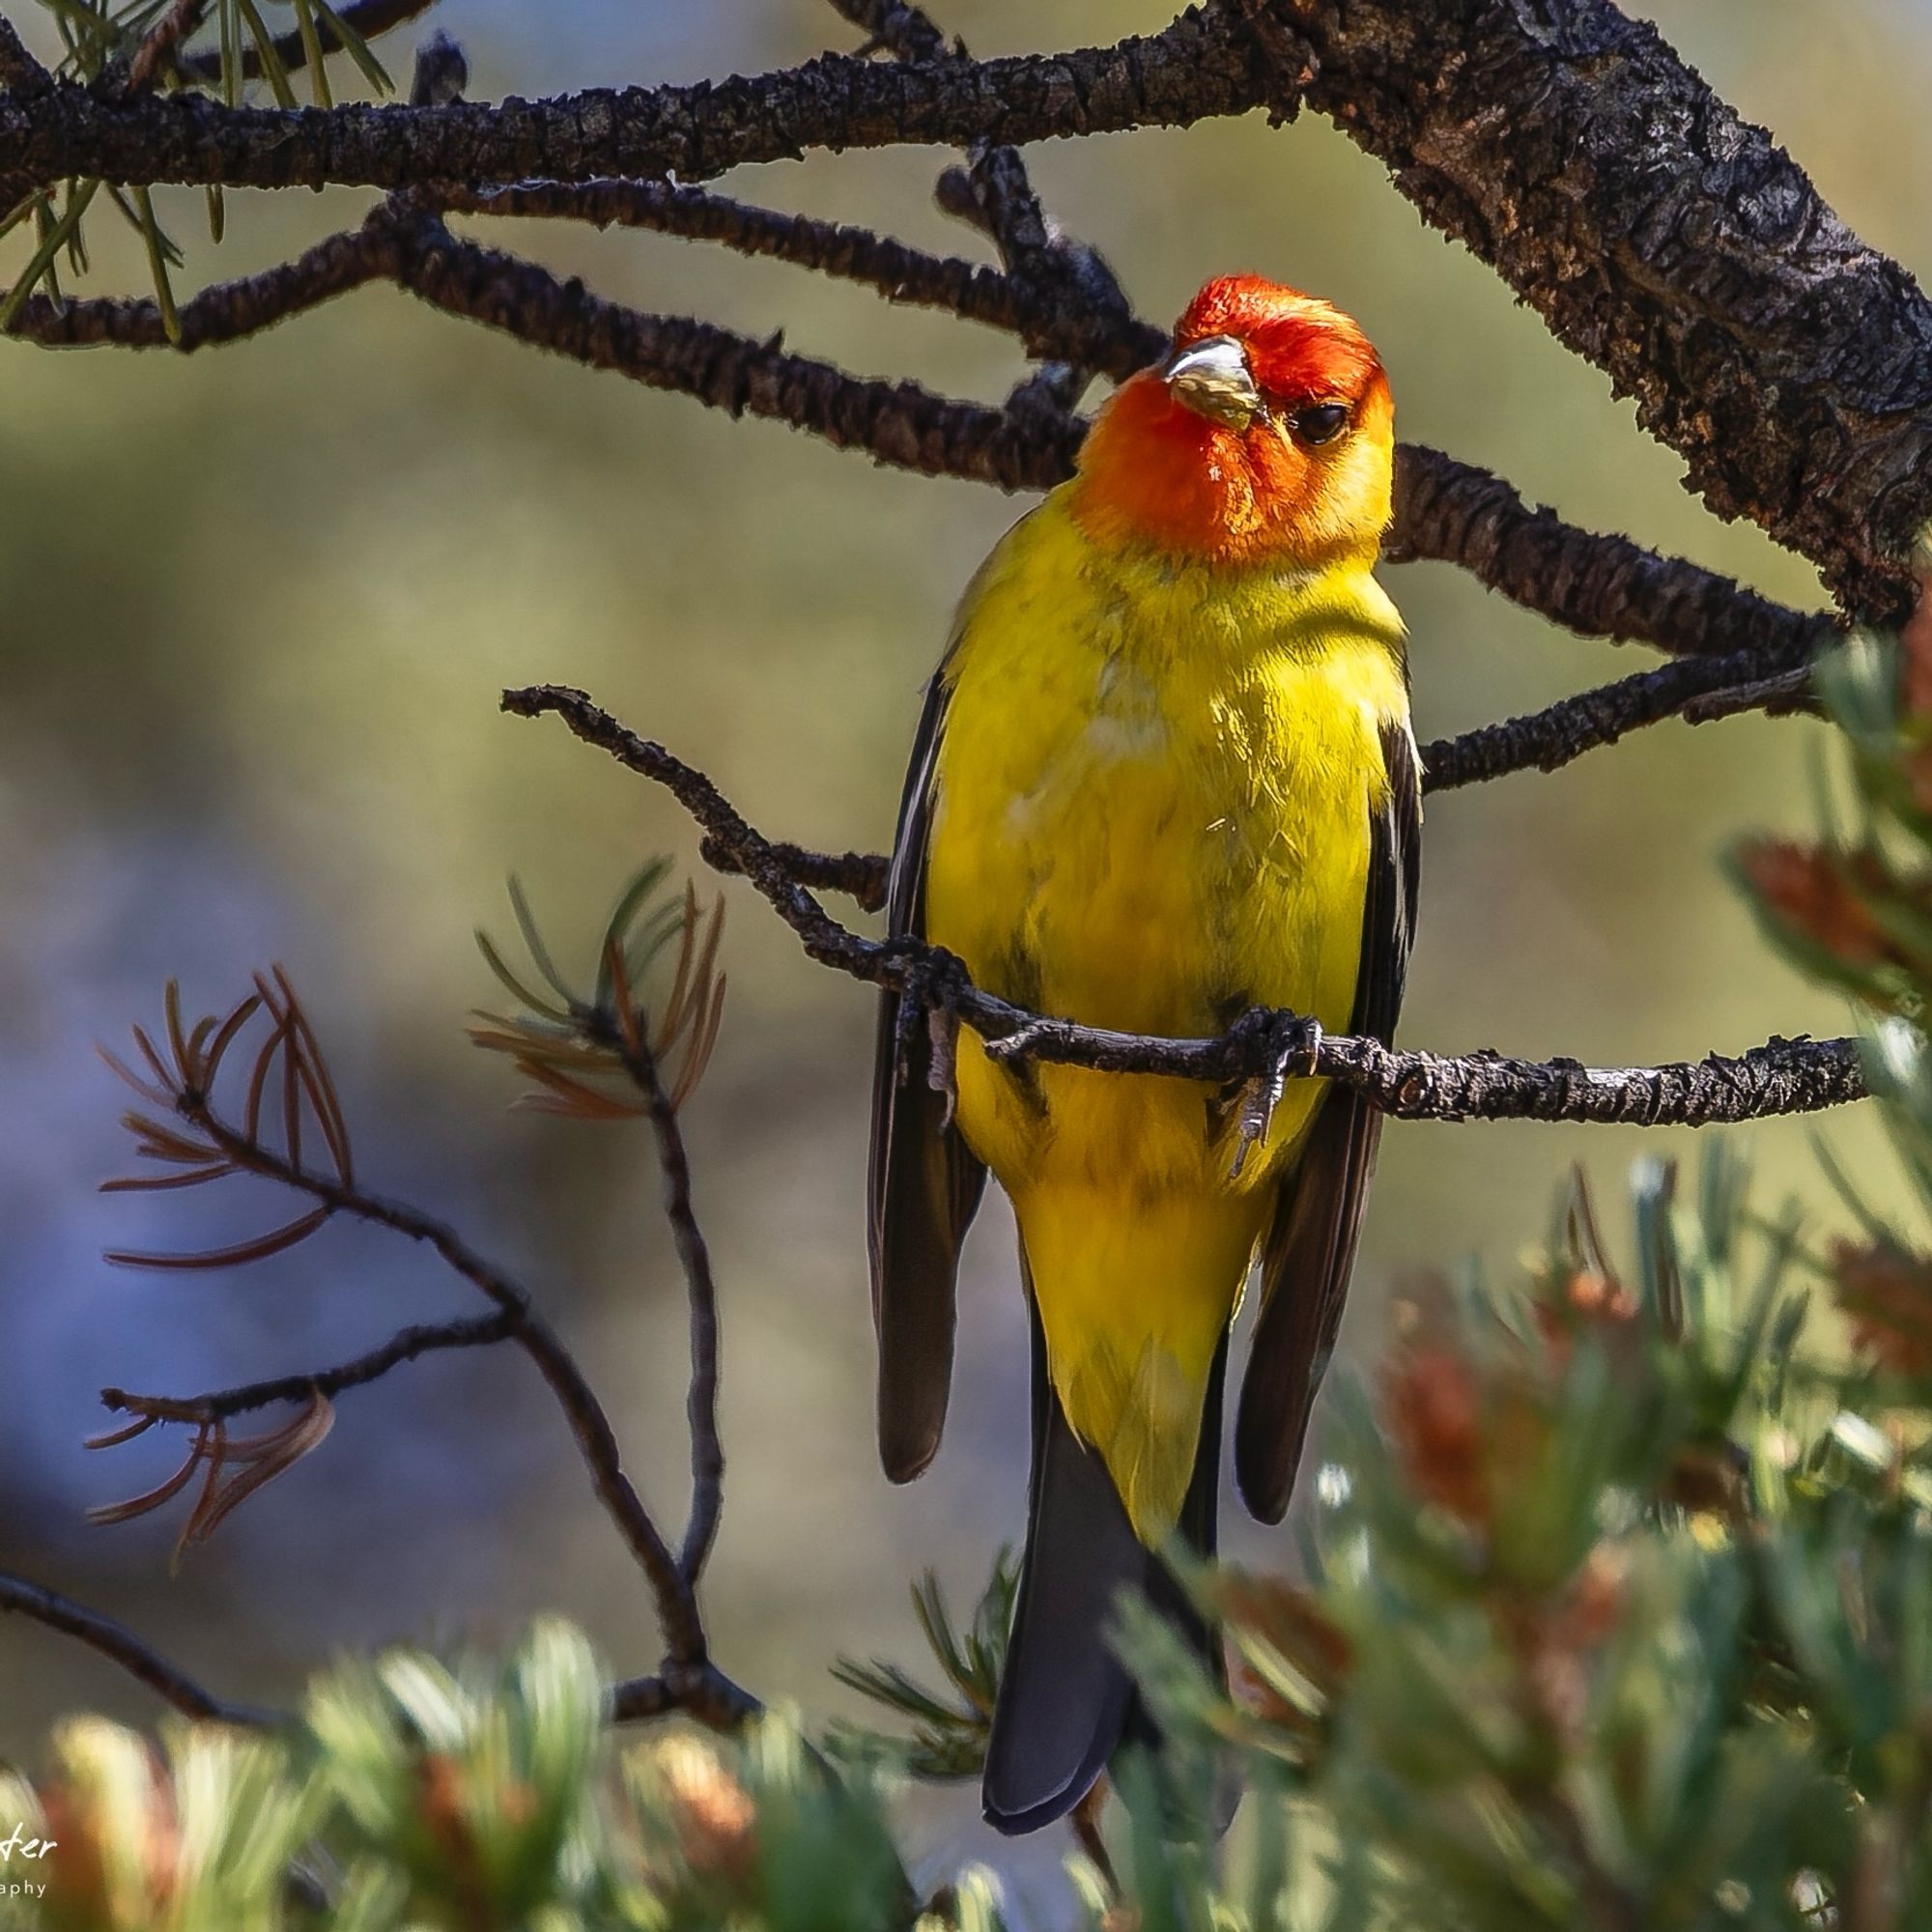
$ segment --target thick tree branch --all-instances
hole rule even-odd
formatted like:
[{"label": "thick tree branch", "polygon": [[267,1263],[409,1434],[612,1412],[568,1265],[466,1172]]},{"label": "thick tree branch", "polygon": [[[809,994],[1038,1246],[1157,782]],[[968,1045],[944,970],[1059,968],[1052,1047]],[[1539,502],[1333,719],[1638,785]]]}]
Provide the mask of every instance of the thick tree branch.
[{"label": "thick tree branch", "polygon": [[1398,452],[1395,509],[1388,554],[1390,561],[1431,559],[1456,563],[1492,589],[1582,636],[1642,641],[1674,654],[1727,654],[1748,649],[1809,656],[1836,634],[1830,612],[1800,613],[1682,558],[1666,557],[1617,535],[1589,532],[1564,523],[1547,508],[1531,509],[1508,481],[1425,446],[1406,444]]},{"label": "thick tree branch", "polygon": [[330,184],[412,188],[443,181],[587,180],[600,175],[668,176],[698,183],[746,163],[794,158],[806,149],[1020,142],[1236,114],[1265,99],[1271,81],[1252,43],[1217,15],[1186,14],[1159,33],[1057,55],[928,65],[888,65],[830,54],[789,71],[694,85],[593,90],[551,99],[418,108],[347,105],[328,110],[229,109],[204,97],[106,100],[64,82],[40,100],[0,102],[0,168],[43,185],[77,175],[140,185],[169,182],[270,187]]},{"label": "thick tree branch", "polygon": [[1789,156],[1719,99],[1649,25],[1604,0],[1526,7],[1518,0],[1265,0],[1272,16],[1305,41],[1316,67],[1305,97],[1384,162],[1426,217],[1491,264],[1566,345],[1609,373],[1615,390],[1634,397],[1642,425],[1688,460],[1690,483],[1720,517],[1746,516],[1814,561],[1860,616],[1897,619],[1911,601],[1903,556],[1932,511],[1932,309],[1907,271],[1853,236]]},{"label": "thick tree branch", "polygon": [[559,715],[575,734],[671,791],[702,828],[708,850],[721,855],[767,898],[815,959],[873,984],[917,992],[970,1024],[996,1050],[1119,1072],[1160,1073],[1224,1083],[1290,1070],[1339,1081],[1401,1119],[1504,1119],[1698,1125],[1821,1109],[1863,1097],[1866,1092],[1858,1041],[1773,1040],[1743,1055],[1650,1067],[1590,1068],[1569,1059],[1536,1063],[1484,1051],[1460,1057],[1393,1051],[1371,1039],[1321,1035],[1311,1041],[1306,1021],[1257,1009],[1217,1038],[1185,1040],[1119,1033],[1029,1012],[972,985],[952,955],[905,939],[869,941],[840,925],[782,866],[773,845],[748,824],[706,776],[626,728],[579,691],[544,685],[504,693],[503,707],[517,716]]},{"label": "thick tree branch", "polygon": [[47,1588],[8,1573],[0,1573],[0,1611],[19,1614],[74,1638],[120,1665],[175,1710],[191,1719],[248,1727],[272,1726],[286,1721],[281,1714],[218,1698],[145,1641],[112,1618]]},{"label": "thick tree branch", "polygon": [[1786,156],[1712,95],[1650,28],[1599,0],[1530,13],[1509,0],[1461,0],[1420,11],[1399,0],[1215,0],[1156,34],[1058,55],[886,65],[832,55],[787,71],[689,87],[593,91],[550,101],[293,112],[223,108],[204,98],[106,100],[64,82],[36,97],[0,96],[0,172],[34,185],[69,177],[275,185],[672,175],[689,182],[806,150],[925,141],[1001,145],[1293,104],[1298,88],[1383,159],[1425,214],[1491,261],[1566,341],[1636,397],[1644,424],[1689,460],[1692,482],[1721,515],[1747,515],[1815,561],[1862,616],[1897,616],[1910,594],[1900,555],[1932,509],[1932,310],[1905,271],[1853,237]]}]

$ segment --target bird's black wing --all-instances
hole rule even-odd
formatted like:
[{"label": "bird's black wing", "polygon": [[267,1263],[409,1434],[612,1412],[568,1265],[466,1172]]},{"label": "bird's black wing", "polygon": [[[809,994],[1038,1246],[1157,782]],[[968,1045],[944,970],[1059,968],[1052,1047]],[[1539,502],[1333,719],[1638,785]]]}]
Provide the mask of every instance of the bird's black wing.
[{"label": "bird's black wing", "polygon": [[[914,1026],[902,1058],[898,1051],[900,997],[888,990],[881,999],[875,1056],[869,1171],[868,1238],[873,1308],[879,1351],[877,1424],[882,1463],[891,1481],[905,1482],[922,1472],[937,1450],[946,1416],[953,1353],[955,1277],[960,1246],[984,1186],[985,1170],[945,1118],[946,1098],[929,1085],[930,1039],[923,1024]],[[942,668],[929,686],[907,777],[893,858],[887,906],[889,932],[924,938],[925,873],[935,772],[948,697]]]},{"label": "bird's black wing", "polygon": [[[1335,1087],[1325,1095],[1303,1153],[1284,1184],[1263,1250],[1261,1310],[1240,1397],[1236,1437],[1236,1476],[1249,1510],[1265,1521],[1279,1521],[1289,1503],[1316,1393],[1334,1346],[1379,1139],[1381,1114],[1354,1093]],[[1373,814],[1360,967],[1350,1031],[1392,1043],[1412,939],[1419,875],[1420,790],[1415,744],[1406,722],[1382,725],[1381,748],[1389,781],[1388,800]]]}]

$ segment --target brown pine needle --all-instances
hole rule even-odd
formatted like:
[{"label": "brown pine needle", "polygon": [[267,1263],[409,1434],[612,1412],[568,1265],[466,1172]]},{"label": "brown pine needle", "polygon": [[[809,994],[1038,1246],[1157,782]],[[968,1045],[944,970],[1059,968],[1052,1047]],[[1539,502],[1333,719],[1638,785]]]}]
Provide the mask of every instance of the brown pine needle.
[{"label": "brown pine needle", "polygon": [[99,1184],[99,1192],[110,1193],[170,1190],[204,1184],[221,1179],[238,1171],[232,1162],[223,1160],[215,1164],[171,1175],[122,1177],[108,1179]]},{"label": "brown pine needle", "polygon": [[174,1103],[173,1095],[134,1073],[122,1060],[103,1044],[96,1042],[96,1053],[114,1074],[133,1091],[153,1104],[170,1109]]},{"label": "brown pine needle", "polygon": [[183,1027],[179,980],[171,978],[166,983],[164,994],[164,1013],[167,1035],[180,1083],[188,1081],[189,1054]]},{"label": "brown pine needle", "polygon": [[287,1013],[301,1043],[305,1084],[320,1126],[345,1184],[351,1183],[353,1160],[347,1120],[318,1037],[300,1003],[286,969],[277,962],[271,972],[285,999]]},{"label": "brown pine needle", "polygon": [[118,1428],[85,1438],[83,1447],[94,1450],[119,1446],[137,1437],[157,1424],[161,1418],[152,1414],[140,1414],[128,1423]]},{"label": "brown pine needle", "polygon": [[157,1083],[171,1096],[178,1095],[179,1083],[167,1066],[144,1028],[136,1024],[132,1029],[132,1036],[138,1047],[154,1071]]},{"label": "brown pine needle", "polygon": [[678,957],[671,987],[664,1006],[656,1051],[661,1054],[674,1033],[686,998],[695,950],[695,935],[699,919],[695,885],[687,879]]},{"label": "brown pine needle", "polygon": [[243,1135],[252,1144],[258,1144],[260,1138],[261,1113],[266,1088],[276,1055],[286,1037],[286,1022],[274,1008],[271,1001],[265,999],[264,1004],[277,1021],[259,1053],[250,1077],[243,1116]]},{"label": "brown pine needle", "polygon": [[103,1260],[116,1266],[161,1271],[212,1271],[263,1260],[291,1248],[320,1228],[333,1210],[325,1205],[268,1234],[224,1248],[183,1253],[110,1250]]},{"label": "brown pine needle", "polygon": [[151,1491],[117,1503],[96,1506],[86,1512],[87,1520],[100,1526],[111,1526],[134,1520],[162,1506],[187,1485],[202,1460],[205,1447],[214,1425],[202,1424],[186,1458],[170,1477]]},{"label": "brown pine needle", "polygon": [[204,1093],[213,1085],[228,1049],[242,1029],[259,1009],[261,1004],[259,994],[250,994],[240,1003],[221,1025],[209,1046],[203,1068],[201,1085]]},{"label": "brown pine needle", "polygon": [[218,1156],[218,1151],[206,1142],[193,1139],[136,1112],[128,1111],[121,1116],[121,1123],[140,1144],[139,1151],[145,1157],[189,1165],[205,1164]]}]

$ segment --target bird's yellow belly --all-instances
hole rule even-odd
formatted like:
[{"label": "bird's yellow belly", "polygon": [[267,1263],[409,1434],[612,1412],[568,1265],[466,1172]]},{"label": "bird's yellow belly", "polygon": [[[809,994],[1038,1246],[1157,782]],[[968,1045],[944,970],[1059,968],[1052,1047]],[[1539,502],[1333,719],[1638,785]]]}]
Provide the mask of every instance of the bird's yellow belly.
[{"label": "bird's yellow belly", "polygon": [[[994,703],[968,658],[953,695],[938,771],[927,888],[927,933],[963,957],[977,983],[1039,1011],[1128,1032],[1185,1037],[1212,1036],[1252,1004],[1290,1008],[1341,1031],[1350,1018],[1361,939],[1371,796],[1381,782],[1379,744],[1359,682],[1329,664],[1284,660],[1225,702],[1182,680],[1126,688],[1118,667],[1095,674],[1089,702]],[[1192,1461],[1202,1387],[1216,1345],[1232,1315],[1282,1172],[1321,1101],[1320,1083],[1291,1082],[1264,1142],[1235,1171],[1240,1102],[1206,1083],[1036,1063],[1003,1065],[968,1031],[958,1060],[958,1124],[1013,1200],[1045,1327],[1056,1385],[1076,1433],[1102,1448],[1137,1524],[1155,1536],[1177,1509]]]},{"label": "bird's yellow belly", "polygon": [[[981,708],[970,683],[955,692],[939,772],[927,887],[927,933],[964,958],[978,984],[1048,1013],[1133,1033],[1186,1037],[1212,1036],[1253,1004],[1289,1008],[1344,1030],[1353,1003],[1368,852],[1369,756],[1380,757],[1358,697],[1320,675],[1291,679],[1332,715],[1322,724],[1305,703],[1283,753],[1300,753],[1312,770],[1257,766],[1251,733],[1225,729],[1212,705],[1192,717],[1146,697],[1134,710],[1077,710],[1017,728],[1010,707]],[[1203,1082],[1114,1075],[1044,1063],[1009,1072],[968,1040],[961,1062],[960,1122],[969,1142],[1016,1198],[1040,1187],[1103,1189],[1114,1203],[1179,1190],[1214,1203],[1265,1188],[1272,1168],[1311,1117],[1320,1086],[1295,1082],[1277,1110],[1267,1152],[1232,1176],[1231,1113]]]},{"label": "bird's yellow belly", "polygon": [[[1340,1030],[1350,1020],[1360,951],[1372,808],[1386,795],[1379,727],[1406,713],[1398,619],[1364,567],[1300,576],[1179,567],[1162,556],[1100,556],[1053,498],[1008,536],[973,589],[944,673],[949,694],[931,789],[925,885],[925,933],[962,957],[978,984],[1030,1009],[1101,1027],[1175,1037],[1211,1037],[1251,1005],[1290,1008]],[[1155,1543],[1173,1523],[1192,1468],[1206,1380],[1283,1176],[1322,1097],[1317,1082],[1292,1082],[1262,1145],[1235,1171],[1240,1104],[1208,1083],[992,1059],[968,1030],[958,1055],[958,1126],[1013,1201],[1045,1335],[1051,1378],[1073,1431],[1102,1452],[1139,1534]]]}]

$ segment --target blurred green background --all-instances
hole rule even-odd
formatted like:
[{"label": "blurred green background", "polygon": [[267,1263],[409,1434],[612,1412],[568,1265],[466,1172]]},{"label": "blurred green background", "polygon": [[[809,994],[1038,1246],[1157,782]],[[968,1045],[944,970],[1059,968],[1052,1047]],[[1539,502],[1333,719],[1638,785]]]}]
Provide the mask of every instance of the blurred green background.
[{"label": "blurred green background", "polygon": [[[0,345],[0,1560],[125,1615],[232,1694],[284,1699],[329,1647],[401,1637],[500,1643],[538,1605],[581,1617],[621,1668],[655,1662],[648,1600],[589,1496],[563,1428],[519,1356],[440,1356],[344,1399],[331,1441],[170,1577],[171,1520],[89,1530],[82,1509],[158,1480],[171,1444],[84,1454],[102,1382],[184,1393],[327,1361],[463,1301],[426,1259],[347,1228],[239,1276],[145,1277],[105,1267],[100,1247],[213,1242],[265,1225],[280,1205],[253,1192],[98,1198],[123,1158],[117,1088],[92,1058],[179,973],[196,1010],[227,1003],[259,962],[287,962],[328,1045],[369,1178],[451,1217],[530,1281],[602,1385],[651,1501],[675,1520],[684,1494],[684,1309],[642,1138],[506,1114],[507,1070],[464,1044],[466,1009],[495,997],[470,929],[508,926],[501,880],[517,870],[559,942],[590,946],[611,894],[646,853],[693,846],[677,810],[555,726],[498,716],[504,683],[574,682],[703,767],[768,832],[835,847],[886,842],[919,698],[960,584],[1021,503],[963,483],[916,481],[794,435],[561,363],[374,287],[248,343],[192,357]],[[761,1692],[833,1710],[832,1654],[911,1646],[904,1581],[935,1562],[965,1596],[1022,1516],[1025,1349],[1008,1216],[989,1207],[972,1247],[952,1434],[925,1481],[893,1492],[873,1462],[862,1204],[871,998],[810,963],[745,887],[729,886],[725,1034],[687,1122],[724,1300],[727,1510],[706,1599],[722,1661]],[[1656,729],[1551,777],[1523,776],[1433,804],[1407,1041],[1654,1061],[1845,1021],[1763,952],[1714,861],[1742,828],[1804,825],[1815,725],[1750,720]],[[1145,313],[1169,318],[1207,273],[1251,268],[1321,291],[1360,315],[1391,367],[1404,434],[1494,468],[1580,524],[1624,529],[1803,603],[1816,581],[1750,529],[1716,525],[1679,486],[1679,467],[1482,267],[1425,229],[1376,165],[1315,116],[1275,131],[1261,118],[1047,147],[1034,160],[1048,207],[1108,254]],[[1719,90],[1788,143],[1858,231],[1913,264],[1932,233],[1932,14],[1895,0],[1677,0],[1653,12]],[[629,303],[702,314],[845,363],[997,400],[1022,371],[1007,339],[789,270],[659,238],[526,227],[502,238]],[[1389,1132],[1346,1343],[1371,1358],[1390,1286],[1475,1252],[1509,1265],[1575,1161],[1613,1191],[1638,1145],[1689,1151],[1691,1137],[1562,1127],[1418,1125]],[[469,51],[475,98],[788,64],[855,37],[815,0],[684,8],[449,0],[431,17]],[[1421,735],[1473,726],[1640,666],[1641,654],[1572,639],[1433,564],[1388,573],[1410,625]],[[936,151],[815,157],[733,178],[730,190],[974,251],[929,204]],[[78,1701],[142,1718],[153,1706],[107,1667],[31,1626],[0,1626],[0,1752],[28,1753],[42,1725]],[[198,283],[266,264],[361,211],[362,195],[231,195],[229,242],[210,247],[194,195],[156,194]],[[944,22],[986,54],[1160,26],[1167,0],[952,0]],[[1816,1189],[1803,1122],[1756,1132],[1765,1190]],[[134,240],[101,213],[90,294],[143,287]],[[1236,1548],[1287,1561],[1286,1542],[1240,1527]],[[1842,1122],[1832,1129],[1861,1166],[1873,1144]],[[406,75],[409,33],[383,50]]]}]

